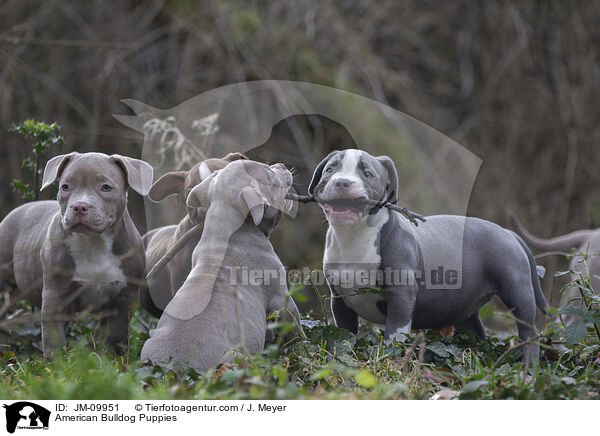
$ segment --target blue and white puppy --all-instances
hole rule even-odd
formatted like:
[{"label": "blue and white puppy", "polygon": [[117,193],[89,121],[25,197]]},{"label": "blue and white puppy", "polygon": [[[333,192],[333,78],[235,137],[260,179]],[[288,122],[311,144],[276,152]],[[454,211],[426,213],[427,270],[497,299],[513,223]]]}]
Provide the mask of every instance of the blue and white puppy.
[{"label": "blue and white puppy", "polygon": [[[384,339],[388,344],[393,340],[403,340],[412,329],[442,328],[451,325],[462,325],[484,338],[486,333],[479,316],[479,308],[497,294],[518,320],[519,337],[524,341],[538,335],[535,326],[536,304],[543,312],[547,305],[537,275],[535,261],[529,249],[518,235],[495,224],[481,219],[447,215],[431,216],[417,227],[401,214],[386,208],[369,207],[363,199],[397,202],[398,177],[393,161],[387,156],[376,157],[355,148],[330,153],[317,167],[309,187],[309,193],[319,201],[329,223],[323,262],[325,275],[333,297],[332,310],[337,326],[357,333],[359,316],[372,322],[385,325]],[[525,345],[525,357],[535,361],[539,354],[538,344]],[[386,292],[366,292],[360,288],[382,289]]]}]

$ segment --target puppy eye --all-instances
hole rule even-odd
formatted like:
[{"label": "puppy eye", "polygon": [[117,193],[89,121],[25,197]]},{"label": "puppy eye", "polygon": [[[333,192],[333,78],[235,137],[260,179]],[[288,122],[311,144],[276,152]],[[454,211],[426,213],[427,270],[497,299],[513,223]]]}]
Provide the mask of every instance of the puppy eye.
[{"label": "puppy eye", "polygon": [[332,167],[328,167],[325,171],[326,173],[330,173],[334,170],[333,169]]},{"label": "puppy eye", "polygon": [[366,170],[364,171],[364,175],[367,179],[368,178],[372,177],[372,173],[370,171]]},{"label": "puppy eye", "polygon": [[67,184],[63,184],[61,187],[62,192],[63,191],[67,191],[69,190],[69,186]]},{"label": "puppy eye", "polygon": [[105,192],[109,192],[112,191],[113,188],[109,185],[108,184],[104,184],[103,186],[102,184],[101,191]]}]

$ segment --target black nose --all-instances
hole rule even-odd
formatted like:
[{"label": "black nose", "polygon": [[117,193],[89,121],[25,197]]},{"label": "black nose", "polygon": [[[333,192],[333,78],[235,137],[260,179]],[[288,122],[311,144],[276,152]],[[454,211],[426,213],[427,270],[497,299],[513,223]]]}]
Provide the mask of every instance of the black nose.
[{"label": "black nose", "polygon": [[337,179],[335,182],[335,187],[338,188],[342,188],[346,189],[350,187],[353,182],[347,179]]}]

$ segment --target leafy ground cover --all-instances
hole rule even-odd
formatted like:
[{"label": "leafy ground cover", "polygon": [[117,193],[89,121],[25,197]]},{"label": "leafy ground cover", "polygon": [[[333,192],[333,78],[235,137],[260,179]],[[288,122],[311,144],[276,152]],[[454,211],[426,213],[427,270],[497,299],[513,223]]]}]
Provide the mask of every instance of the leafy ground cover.
[{"label": "leafy ground cover", "polygon": [[[570,286],[580,286],[582,299],[551,313],[549,318],[558,320],[559,313],[580,315],[581,321],[566,327],[560,321],[549,321],[540,336],[541,356],[539,365],[523,364],[519,339],[511,334],[490,330],[488,338],[481,340],[466,332],[457,331],[445,337],[438,331],[416,332],[405,342],[384,346],[381,329],[363,325],[357,335],[308,317],[301,322],[308,339],[285,345],[282,340],[267,345],[263,353],[241,357],[235,362],[204,372],[175,370],[172,365],[151,365],[138,359],[141,348],[154,322],[140,309],[133,314],[128,347],[117,356],[92,340],[94,319],[69,326],[69,346],[51,360],[42,359],[39,323],[24,324],[13,349],[0,355],[1,372],[0,397],[7,399],[27,398],[36,399],[349,399],[427,399],[431,398],[480,399],[596,399],[600,394],[600,343],[597,330],[599,300],[585,280],[575,280]],[[495,314],[486,306],[482,312],[488,319]]]}]

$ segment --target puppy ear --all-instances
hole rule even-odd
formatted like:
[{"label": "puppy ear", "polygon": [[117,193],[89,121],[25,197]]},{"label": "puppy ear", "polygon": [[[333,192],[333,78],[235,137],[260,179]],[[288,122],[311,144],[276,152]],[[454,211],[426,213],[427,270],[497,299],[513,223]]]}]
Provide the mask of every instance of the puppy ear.
[{"label": "puppy ear", "polygon": [[212,182],[218,172],[217,170],[211,174],[199,184],[192,189],[187,197],[186,204],[189,207],[195,208],[202,207],[210,207],[210,199],[209,192]]},{"label": "puppy ear", "polygon": [[153,168],[147,163],[139,159],[135,159],[115,154],[110,156],[116,164],[120,166],[123,171],[125,172],[128,184],[131,188],[143,196],[147,195],[152,187],[153,173]]},{"label": "puppy ear", "polygon": [[76,152],[71,153],[57,156],[49,160],[46,164],[43,176],[42,185],[40,190],[43,190],[52,184],[61,174],[67,164],[71,159],[80,154]]},{"label": "puppy ear", "polygon": [[198,170],[199,170],[200,180],[203,180],[210,175],[214,171],[222,169],[232,162],[238,160],[247,160],[248,158],[244,155],[238,152],[234,152],[228,154],[222,158],[214,158],[208,159],[204,161],[199,165]]},{"label": "puppy ear", "polygon": [[167,173],[160,177],[152,186],[147,196],[154,202],[161,202],[167,197],[171,195],[180,193],[184,189],[187,172],[183,171],[176,171]]},{"label": "puppy ear", "polygon": [[338,154],[340,151],[333,151],[321,161],[315,170],[311,181],[308,189],[308,193],[312,196],[316,187],[320,181],[322,174],[324,168],[331,158]]},{"label": "puppy ear", "polygon": [[233,153],[229,153],[221,159],[228,161],[229,162],[231,162],[237,160],[248,160],[248,157],[241,153],[237,152],[231,152]]},{"label": "puppy ear", "polygon": [[390,157],[386,156],[380,156],[376,158],[386,169],[388,174],[388,179],[386,200],[392,203],[397,203],[398,199],[398,177],[396,168],[394,163]]},{"label": "puppy ear", "polygon": [[253,187],[247,186],[240,193],[238,197],[239,206],[244,215],[251,214],[254,223],[257,227],[263,219],[265,202],[263,198]]}]

